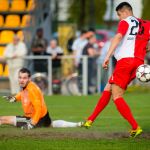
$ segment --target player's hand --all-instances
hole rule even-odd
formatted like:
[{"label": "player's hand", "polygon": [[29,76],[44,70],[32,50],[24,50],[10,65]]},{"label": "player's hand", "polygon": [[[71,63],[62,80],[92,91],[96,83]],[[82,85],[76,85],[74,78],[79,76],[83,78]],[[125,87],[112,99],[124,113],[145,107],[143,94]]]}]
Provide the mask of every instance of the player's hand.
[{"label": "player's hand", "polygon": [[11,103],[16,101],[16,98],[13,96],[5,96],[1,97],[8,101],[11,102]]},{"label": "player's hand", "polygon": [[31,120],[29,120],[25,125],[20,128],[23,130],[29,130],[34,128],[35,127],[31,122]]},{"label": "player's hand", "polygon": [[110,59],[106,57],[102,65],[102,66],[104,69],[108,69],[109,60]]}]

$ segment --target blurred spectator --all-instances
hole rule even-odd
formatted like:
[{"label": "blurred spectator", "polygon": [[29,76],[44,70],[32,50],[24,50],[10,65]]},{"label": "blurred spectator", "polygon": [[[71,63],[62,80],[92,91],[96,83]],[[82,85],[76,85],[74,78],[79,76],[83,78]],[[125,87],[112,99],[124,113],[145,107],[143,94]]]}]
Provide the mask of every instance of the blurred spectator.
[{"label": "blurred spectator", "polygon": [[81,34],[80,37],[79,37],[76,39],[75,40],[73,43],[72,47],[73,53],[75,60],[75,65],[79,70],[80,73],[80,70],[82,70],[81,66],[80,66],[82,54],[83,49],[88,42],[88,40],[93,34],[94,36],[94,32],[90,30],[88,31],[83,30],[82,32],[81,30]]},{"label": "blurred spectator", "polygon": [[80,62],[80,59],[82,55],[82,51],[84,47],[88,42],[87,37],[87,33],[84,29],[83,31],[82,29],[80,37],[76,38],[74,42],[73,43],[72,47],[73,53],[75,60],[75,66],[78,67]]},{"label": "blurred spectator", "polygon": [[94,33],[94,32],[90,30],[91,31],[86,31],[84,30],[82,31],[81,32],[80,38],[79,36],[76,40],[75,38],[75,42],[74,40],[72,47],[73,53],[75,60],[75,66],[77,67],[78,71],[79,80],[78,81],[78,85],[80,92],[82,89],[81,83],[82,81],[82,60],[81,60],[83,48],[85,47],[88,42],[88,38],[92,36]]},{"label": "blurred spectator", "polygon": [[9,73],[9,77],[11,90],[11,94],[17,94],[20,89],[18,82],[18,74],[17,74],[21,67],[22,68],[24,65],[24,60],[21,58],[23,57],[27,54],[27,50],[26,46],[23,42],[19,40],[19,37],[15,35],[13,39],[13,42],[7,45],[5,49],[4,55],[4,59],[5,58],[8,65]]},{"label": "blurred spectator", "polygon": [[[47,44],[47,40],[43,37],[43,30],[44,29],[41,28],[37,29],[35,38],[33,40],[31,46],[32,51],[33,55],[37,56],[41,56],[45,55],[46,51]],[[34,62],[34,72],[47,72],[47,60],[41,60],[43,59],[37,60],[39,59],[35,59]]]},{"label": "blurred spectator", "polygon": [[110,30],[100,29],[96,30],[95,34],[96,32],[97,43],[100,49],[101,48],[104,46],[105,42],[106,42],[112,38],[113,36],[114,38],[115,32],[111,31],[112,30]]},{"label": "blurred spectator", "polygon": [[52,56],[52,69],[53,79],[60,79],[61,75],[60,77],[61,71],[61,60],[60,56],[64,55],[63,54],[63,51],[61,47],[59,46],[58,45],[57,41],[54,39],[53,38],[50,42],[50,44],[47,48],[46,50],[46,54]]},{"label": "blurred spectator", "polygon": [[96,77],[97,73],[96,60],[97,60],[96,57],[97,56],[100,54],[98,52],[100,51],[97,50],[98,46],[97,47],[95,46],[96,42],[96,38],[94,35],[90,37],[88,42],[85,47],[84,46],[83,53],[81,54],[88,56],[88,94],[92,94],[92,93],[96,92]]}]

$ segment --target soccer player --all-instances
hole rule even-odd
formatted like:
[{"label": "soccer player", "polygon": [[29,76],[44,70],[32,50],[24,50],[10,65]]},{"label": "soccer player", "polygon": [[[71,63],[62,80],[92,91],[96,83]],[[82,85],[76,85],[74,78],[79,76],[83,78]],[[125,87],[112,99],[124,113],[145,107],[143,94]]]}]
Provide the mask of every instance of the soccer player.
[{"label": "soccer player", "polygon": [[[144,63],[144,59],[146,52],[146,47],[150,37],[150,22],[135,17],[133,14],[132,8],[130,4],[126,2],[121,2],[116,8],[117,14],[120,20],[116,34],[112,40],[109,49],[102,65],[104,69],[108,68],[109,61],[112,55],[114,54],[115,58],[117,59],[117,63],[115,67],[114,71],[107,84],[92,114],[88,117],[87,121],[82,125],[87,128],[90,127],[96,118],[108,104],[112,94],[112,98],[117,109],[124,119],[126,119],[132,127],[131,131],[130,132],[130,137],[135,137],[143,132],[142,131],[142,130],[133,116],[131,111],[128,105],[125,101],[123,97],[123,95],[128,85],[135,77],[135,73],[138,66]],[[117,48],[118,44],[120,46]]]},{"label": "soccer player", "polygon": [[0,125],[5,124],[13,125],[17,127],[21,127],[23,129],[31,129],[37,127],[77,127],[81,126],[81,122],[76,123],[72,122],[69,122],[62,120],[51,121],[47,107],[45,103],[43,95],[41,91],[37,85],[30,80],[30,75],[31,77],[30,71],[26,68],[21,68],[18,74],[19,76],[18,81],[19,79],[19,84],[21,88],[21,90],[17,95],[13,96],[5,96],[4,98],[10,102],[14,102],[21,101],[24,113],[24,116],[0,116]]}]

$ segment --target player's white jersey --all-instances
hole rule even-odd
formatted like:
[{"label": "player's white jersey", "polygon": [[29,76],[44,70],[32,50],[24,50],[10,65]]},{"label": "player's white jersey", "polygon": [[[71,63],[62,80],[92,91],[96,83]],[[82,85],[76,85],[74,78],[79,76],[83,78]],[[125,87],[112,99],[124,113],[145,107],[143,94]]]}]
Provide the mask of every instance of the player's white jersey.
[{"label": "player's white jersey", "polygon": [[130,16],[120,21],[118,26],[118,30],[117,32],[122,34],[123,36],[122,42],[116,50],[114,54],[115,58],[118,60],[123,59],[121,58],[133,57],[137,57],[143,60],[145,56],[146,52],[145,48],[147,44],[150,37],[150,23],[149,21],[145,21],[141,19],[135,18],[134,16]]}]

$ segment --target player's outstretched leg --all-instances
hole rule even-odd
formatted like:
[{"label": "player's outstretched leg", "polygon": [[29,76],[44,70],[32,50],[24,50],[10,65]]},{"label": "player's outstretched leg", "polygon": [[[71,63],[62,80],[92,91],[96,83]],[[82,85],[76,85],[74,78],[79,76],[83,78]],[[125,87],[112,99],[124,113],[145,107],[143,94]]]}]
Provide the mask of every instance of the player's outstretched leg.
[{"label": "player's outstretched leg", "polygon": [[0,125],[4,125],[4,124],[8,125],[12,125],[16,126],[16,116],[0,116]]},{"label": "player's outstretched leg", "polygon": [[87,128],[91,127],[92,124],[101,111],[106,107],[110,100],[111,94],[111,92],[109,91],[104,91],[102,94],[102,95],[99,100],[92,114],[88,117],[87,121],[84,122],[83,127]]}]

